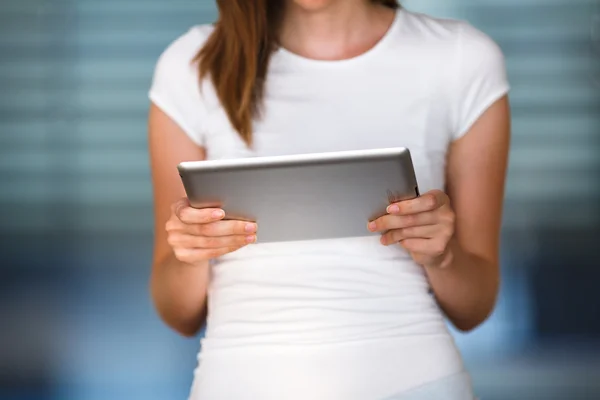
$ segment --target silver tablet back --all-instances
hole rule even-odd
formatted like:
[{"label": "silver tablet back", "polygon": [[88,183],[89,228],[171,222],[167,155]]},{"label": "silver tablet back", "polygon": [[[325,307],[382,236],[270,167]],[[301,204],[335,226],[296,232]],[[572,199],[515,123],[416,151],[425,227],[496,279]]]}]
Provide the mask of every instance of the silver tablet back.
[{"label": "silver tablet back", "polygon": [[192,206],[197,208],[222,207],[225,211],[228,219],[237,219],[257,221],[259,227],[258,242],[272,242],[352,237],[373,235],[367,229],[368,221],[384,215],[387,206],[392,202],[413,198],[419,195],[412,161],[409,150],[404,148],[372,150],[226,160],[217,160],[181,163],[178,167],[186,192]]}]

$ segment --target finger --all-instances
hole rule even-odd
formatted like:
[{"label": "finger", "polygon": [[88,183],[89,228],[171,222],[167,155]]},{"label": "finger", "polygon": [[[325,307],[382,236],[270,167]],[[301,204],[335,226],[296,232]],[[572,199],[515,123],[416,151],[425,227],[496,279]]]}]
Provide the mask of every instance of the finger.
[{"label": "finger", "polygon": [[414,199],[403,201],[389,205],[386,211],[390,214],[399,215],[408,215],[432,211],[445,205],[448,201],[447,195],[443,192],[439,190],[434,190]]},{"label": "finger", "polygon": [[225,247],[239,247],[256,242],[256,235],[241,235],[219,236],[210,237],[189,235],[190,234],[173,234],[168,237],[169,245],[173,248],[186,248],[209,249],[215,249]]},{"label": "finger", "polygon": [[206,224],[201,224],[189,226],[190,233],[197,236],[205,236],[212,237],[218,236],[245,235],[257,233],[257,224],[252,222],[239,221],[235,220],[229,220],[227,221],[219,221]]},{"label": "finger", "polygon": [[176,258],[180,261],[184,263],[190,264],[194,264],[208,260],[220,257],[222,256],[238,250],[244,246],[237,246],[235,247],[226,247],[214,249],[200,249],[182,248],[178,248],[174,249],[174,253]]},{"label": "finger", "polygon": [[391,230],[382,235],[381,240],[381,244],[388,245],[400,242],[400,241],[411,238],[426,239],[430,239],[434,237],[439,233],[440,227],[436,225],[427,225],[421,226],[412,227],[401,229],[397,229]]},{"label": "finger", "polygon": [[186,224],[204,224],[212,222],[222,220],[225,216],[224,211],[220,209],[210,208],[197,209],[193,208],[188,205],[181,205],[176,208],[175,213],[182,222]]},{"label": "finger", "polygon": [[435,225],[438,219],[436,213],[432,212],[423,212],[425,213],[406,215],[386,215],[375,220],[369,223],[368,229],[373,232],[382,232],[395,229],[402,229],[412,227],[430,225]]},{"label": "finger", "polygon": [[445,253],[447,244],[446,240],[436,239],[407,238],[399,242],[406,250],[412,253],[426,255],[430,257],[437,257],[441,256]]},{"label": "finger", "polygon": [[173,216],[166,222],[165,227],[165,231],[171,234],[175,232],[184,232],[187,226],[182,222],[175,216]]},{"label": "finger", "polygon": [[172,214],[178,217],[180,210],[184,208],[189,207],[190,205],[188,198],[185,197],[180,199],[171,205],[171,210]]}]

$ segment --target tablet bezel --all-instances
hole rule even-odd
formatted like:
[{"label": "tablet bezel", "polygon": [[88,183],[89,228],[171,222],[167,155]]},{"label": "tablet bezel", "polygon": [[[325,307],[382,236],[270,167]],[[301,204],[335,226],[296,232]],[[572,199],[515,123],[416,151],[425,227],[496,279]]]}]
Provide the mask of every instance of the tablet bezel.
[{"label": "tablet bezel", "polygon": [[[260,157],[181,162],[177,167],[191,205],[196,208],[221,207],[225,210],[228,219],[236,219],[259,222],[259,242],[273,242],[367,236],[372,235],[366,228],[368,221],[385,214],[385,208],[391,203],[416,197],[420,195],[410,151],[404,147],[392,148]],[[323,210],[323,215],[314,215],[301,219],[295,218],[296,226],[302,223],[304,234],[289,234],[284,227],[277,227],[273,217],[264,214],[278,209],[278,204],[268,204],[272,201],[267,197],[257,198],[257,181],[252,182],[252,186],[247,186],[252,171],[276,181],[277,189],[269,183],[258,181],[262,192],[287,203],[291,207],[298,207],[283,188],[298,190],[288,184],[296,177],[304,178],[305,189],[326,192],[330,186],[342,185],[339,195],[331,192],[323,205],[313,210],[313,214],[321,209],[337,207],[331,214],[336,214],[338,220],[352,218],[351,210],[358,212],[360,206],[347,199],[362,195],[362,202],[371,204],[364,204],[364,230],[360,229],[357,221],[339,221],[340,228],[337,232],[334,226],[328,226],[327,233],[319,234],[318,229],[313,232],[307,226],[312,223],[316,226],[328,216],[327,210]],[[388,183],[395,181],[392,169],[396,170],[399,178],[397,186],[381,184],[382,193],[374,193],[371,200],[366,201],[365,193],[356,191],[349,186],[362,187],[358,177],[354,185],[339,183],[340,174],[344,175],[343,180],[352,180],[355,176],[347,176],[343,171],[365,172],[362,176],[363,186],[368,186],[372,189],[378,185],[372,178],[366,182],[367,177],[379,176]],[[253,194],[251,199],[240,199],[243,185]],[[223,194],[228,191],[236,194],[235,201]],[[312,168],[310,179],[306,179],[306,168]],[[339,207],[348,208],[347,216]],[[320,201],[316,196],[307,201]],[[260,220],[271,222],[265,226]]]}]

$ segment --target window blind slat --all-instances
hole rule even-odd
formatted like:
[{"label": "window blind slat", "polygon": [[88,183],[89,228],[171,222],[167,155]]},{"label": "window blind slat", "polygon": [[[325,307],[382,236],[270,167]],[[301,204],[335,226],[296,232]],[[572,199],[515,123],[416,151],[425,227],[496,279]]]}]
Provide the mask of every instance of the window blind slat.
[{"label": "window blind slat", "polygon": [[[65,0],[56,2],[4,0],[0,6],[0,168],[0,209],[1,229],[11,231],[34,230],[38,232],[64,230],[85,232],[150,231],[152,218],[146,139],[147,94],[156,60],[164,48],[192,25],[214,21],[216,11],[212,0],[182,0],[167,2],[163,0]],[[588,228],[600,224],[600,43],[594,42],[592,24],[600,13],[597,0],[487,0],[458,0],[443,2],[435,0],[407,0],[403,3],[412,10],[468,20],[494,38],[505,52],[512,87],[513,133],[504,227],[523,227],[553,226]],[[573,205],[567,209],[563,206],[567,200]]]}]

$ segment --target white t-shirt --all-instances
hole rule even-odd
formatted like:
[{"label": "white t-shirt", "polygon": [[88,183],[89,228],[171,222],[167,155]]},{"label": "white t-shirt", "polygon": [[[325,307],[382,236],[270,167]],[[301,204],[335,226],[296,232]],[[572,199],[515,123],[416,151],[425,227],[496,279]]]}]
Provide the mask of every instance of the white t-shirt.
[{"label": "white t-shirt", "polygon": [[[400,246],[384,247],[375,236],[356,238],[252,245],[217,260],[212,268],[207,329],[192,390],[191,399],[297,399],[326,400],[381,399],[463,371],[462,362],[423,272]],[[196,65],[190,63],[212,31],[212,26],[196,26],[173,43],[159,59],[150,95],[151,100],[175,121],[196,144],[206,147],[208,159],[217,159],[365,149],[403,146],[410,148],[422,192],[445,187],[445,159],[450,143],[465,134],[481,114],[509,90],[502,52],[490,38],[463,21],[437,19],[401,9],[388,33],[373,49],[353,59],[338,61],[313,61],[280,49],[272,57],[266,88],[265,111],[254,127],[254,148],[249,150],[230,124],[209,80],[199,85]]]}]

